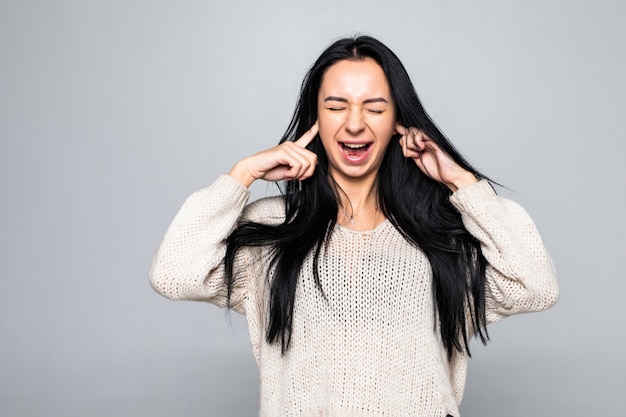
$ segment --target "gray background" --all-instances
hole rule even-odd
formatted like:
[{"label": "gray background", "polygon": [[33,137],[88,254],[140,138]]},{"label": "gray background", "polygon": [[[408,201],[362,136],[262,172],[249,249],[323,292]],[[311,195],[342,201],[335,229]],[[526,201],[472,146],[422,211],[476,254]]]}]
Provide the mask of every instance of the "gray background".
[{"label": "gray background", "polygon": [[[476,166],[512,190],[502,192],[522,203],[535,219],[557,266],[562,290],[560,303],[548,312],[513,317],[491,327],[492,342],[486,349],[476,343],[462,411],[465,416],[588,416],[623,415],[626,367],[623,313],[626,197],[623,168],[626,122],[626,7],[623,1],[532,0],[528,1],[378,0],[259,1],[64,1],[0,0],[0,416],[253,416],[257,414],[257,375],[243,319],[202,303],[177,303],[159,297],[148,286],[147,271],[154,249],[183,199],[196,188],[210,183],[240,158],[276,143],[289,121],[302,76],[319,53],[335,38],[357,32],[372,34],[388,44],[403,60],[429,113]],[[255,197],[275,189],[257,185]]]}]

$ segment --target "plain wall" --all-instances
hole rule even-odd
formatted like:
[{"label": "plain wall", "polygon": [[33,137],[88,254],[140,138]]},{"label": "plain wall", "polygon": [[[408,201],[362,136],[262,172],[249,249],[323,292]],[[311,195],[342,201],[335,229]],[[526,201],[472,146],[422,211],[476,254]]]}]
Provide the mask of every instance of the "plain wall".
[{"label": "plain wall", "polygon": [[[511,189],[501,192],[519,201],[532,214],[555,261],[561,285],[561,301],[548,312],[513,317],[490,327],[492,342],[486,348],[475,344],[462,411],[465,416],[596,416],[621,414],[626,390],[625,329],[623,320],[626,194],[623,167],[626,137],[626,3],[619,1],[526,0],[282,1],[67,1],[0,0],[0,416],[255,416],[258,410],[258,377],[243,318],[207,304],[164,300],[151,290],[146,277],[152,254],[178,207],[193,190],[210,183],[242,157],[276,144],[290,120],[302,77],[319,53],[336,38],[355,33],[374,34],[402,58],[430,115],[476,167]],[[274,192],[275,187],[258,184],[254,196]]]}]

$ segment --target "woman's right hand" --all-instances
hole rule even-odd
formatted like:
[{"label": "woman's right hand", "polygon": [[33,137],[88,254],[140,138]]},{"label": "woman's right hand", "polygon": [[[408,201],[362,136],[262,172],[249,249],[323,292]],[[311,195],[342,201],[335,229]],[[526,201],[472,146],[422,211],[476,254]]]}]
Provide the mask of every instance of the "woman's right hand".
[{"label": "woman's right hand", "polygon": [[243,159],[234,166],[228,174],[248,188],[255,180],[262,179],[269,181],[291,180],[296,179],[301,181],[313,175],[317,162],[317,155],[305,148],[318,134],[318,124],[317,122],[295,142],[286,142]]}]

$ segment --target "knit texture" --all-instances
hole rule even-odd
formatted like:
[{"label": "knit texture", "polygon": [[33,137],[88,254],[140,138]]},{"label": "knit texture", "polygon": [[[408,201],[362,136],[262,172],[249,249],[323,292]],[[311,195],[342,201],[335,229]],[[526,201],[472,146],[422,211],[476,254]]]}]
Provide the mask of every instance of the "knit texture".
[{"label": "knit texture", "polygon": [[[338,225],[320,256],[320,277],[326,300],[314,283],[311,256],[305,260],[296,293],[291,346],[286,355],[281,355],[279,344],[268,345],[265,340],[269,288],[267,284],[269,255],[267,248],[244,248],[238,254],[235,265],[235,286],[230,305],[234,310],[246,314],[253,351],[261,378],[260,417],[416,417],[458,416],[466,378],[467,355],[458,353],[449,361],[434,322],[431,267],[424,253],[404,239],[388,220],[372,230],[360,233]],[[150,271],[151,284],[156,291],[168,298],[211,302],[226,307],[226,290],[224,282],[224,241],[240,219],[276,223],[284,219],[284,206],[281,197],[265,198],[246,206],[250,192],[234,179],[224,174],[212,185],[191,195],[176,215],[156,253]],[[483,252],[488,262],[486,300],[488,323],[513,314],[547,309],[558,299],[558,288],[552,264],[532,221],[523,209],[514,202],[497,196],[486,180],[454,192],[450,201],[460,211],[466,229],[481,242]]]}]

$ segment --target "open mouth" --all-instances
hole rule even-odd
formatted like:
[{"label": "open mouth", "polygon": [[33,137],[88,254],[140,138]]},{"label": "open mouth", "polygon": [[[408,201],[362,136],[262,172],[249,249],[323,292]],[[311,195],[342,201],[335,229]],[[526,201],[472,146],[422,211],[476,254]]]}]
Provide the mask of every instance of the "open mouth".
[{"label": "open mouth", "polygon": [[341,150],[346,157],[351,161],[356,162],[367,156],[368,152],[372,146],[372,142],[364,143],[351,143],[341,142]]}]

